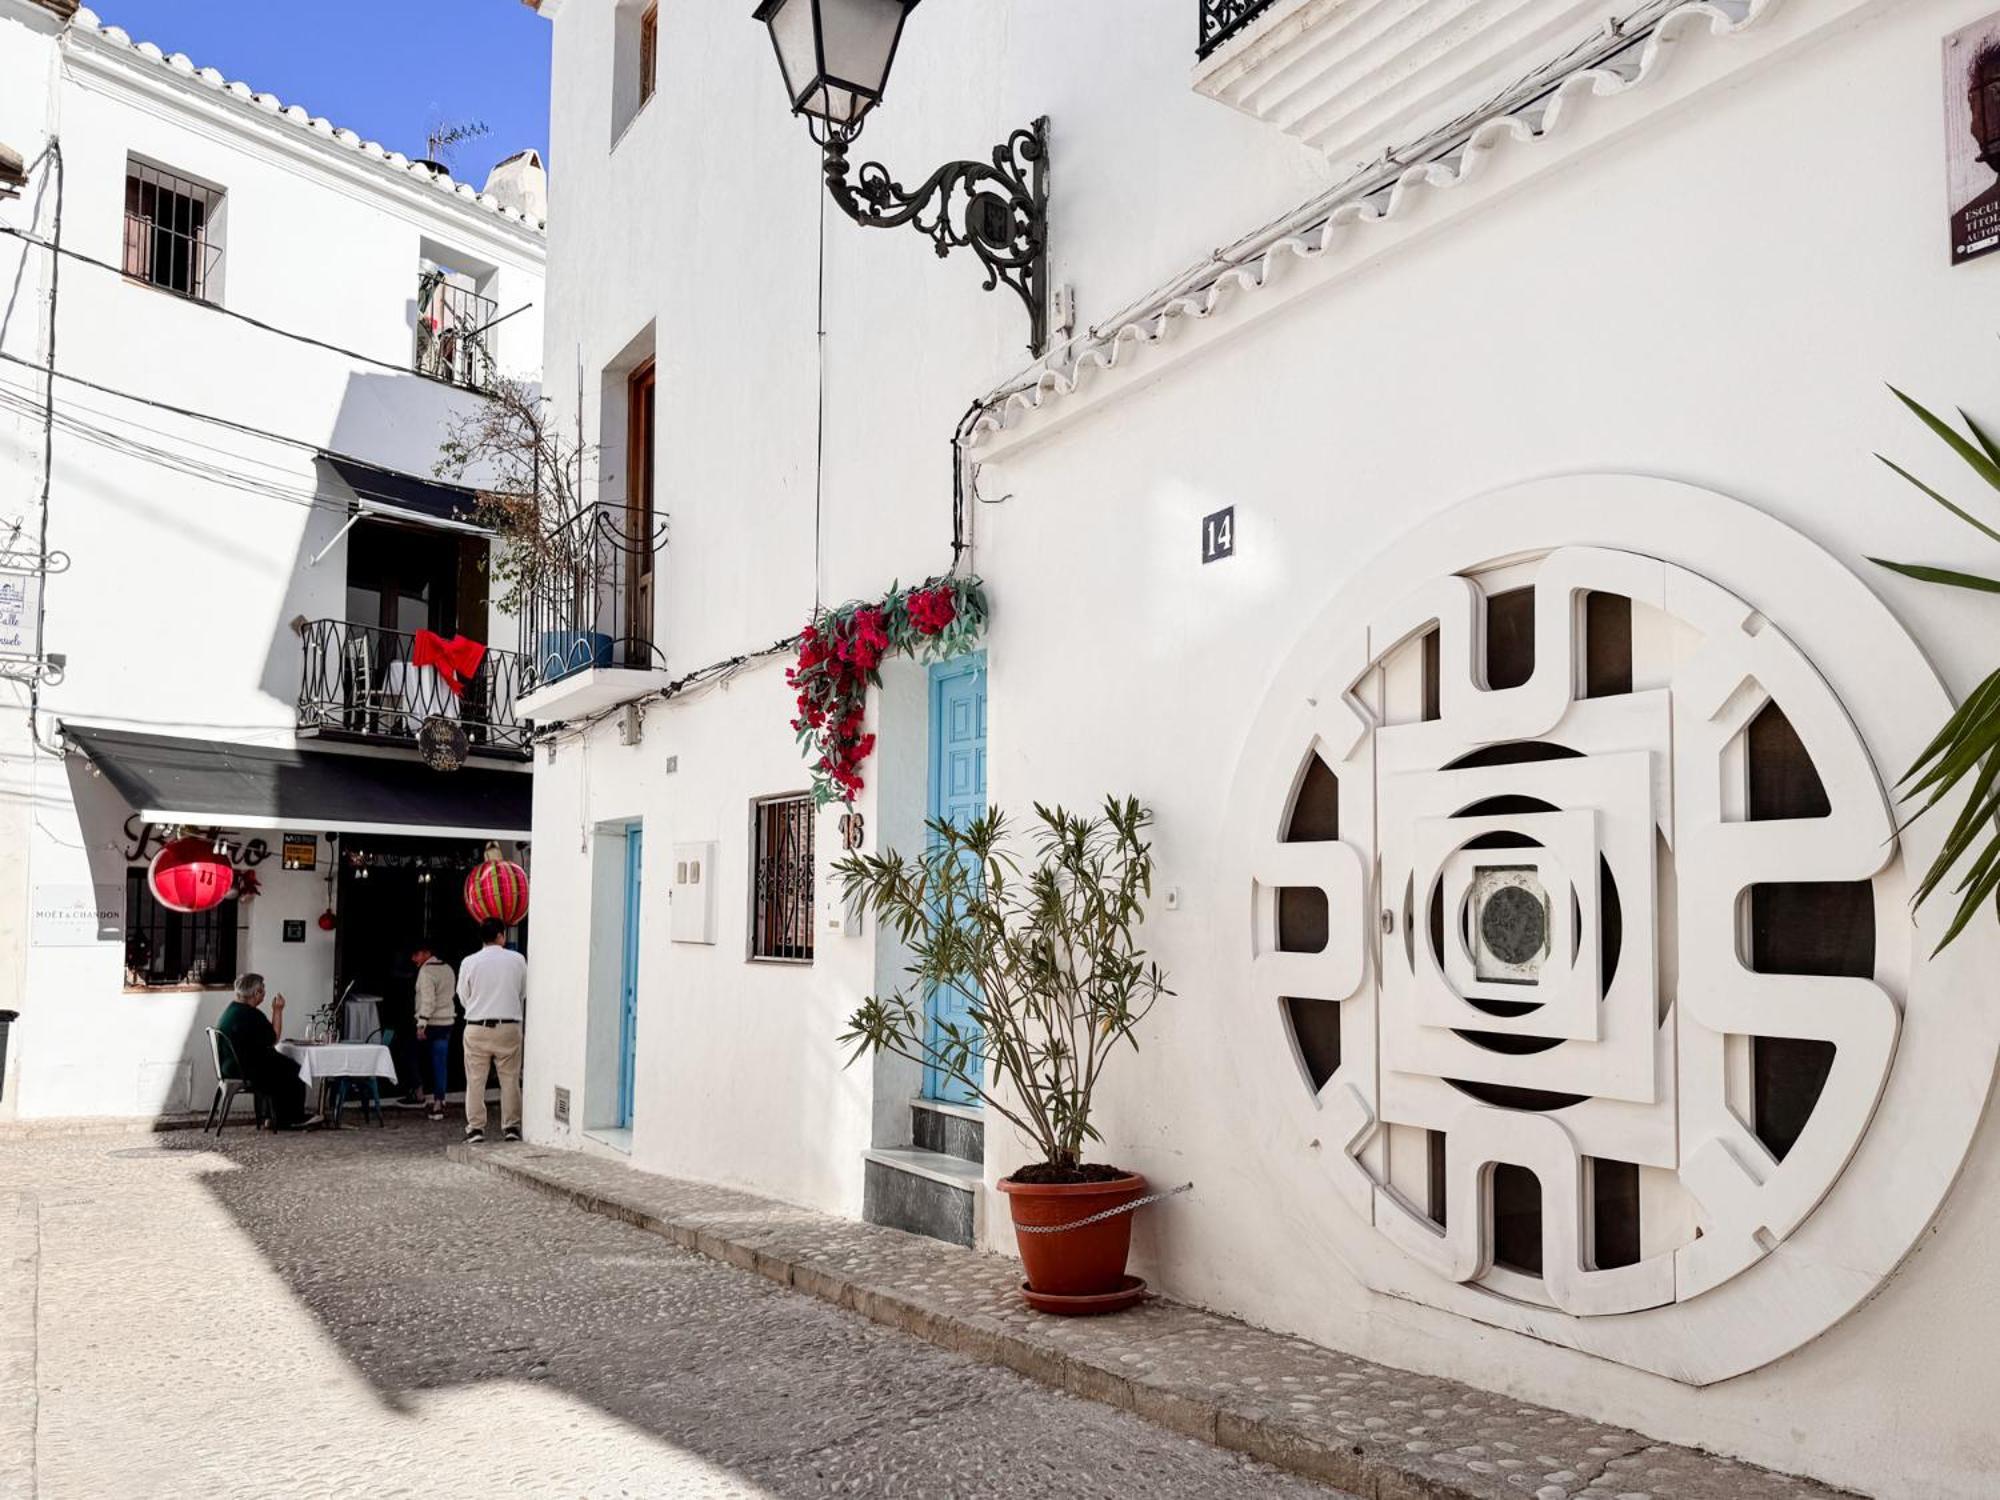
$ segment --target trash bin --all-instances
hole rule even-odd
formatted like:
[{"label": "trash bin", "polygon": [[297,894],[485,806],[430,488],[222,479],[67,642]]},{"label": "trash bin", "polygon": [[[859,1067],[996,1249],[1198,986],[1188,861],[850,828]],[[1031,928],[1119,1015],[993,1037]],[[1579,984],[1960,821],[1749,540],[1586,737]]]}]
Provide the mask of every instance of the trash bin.
[{"label": "trash bin", "polygon": [[8,1042],[12,1023],[18,1019],[18,1013],[10,1010],[0,1010],[0,1098],[4,1098],[6,1075],[6,1061]]}]

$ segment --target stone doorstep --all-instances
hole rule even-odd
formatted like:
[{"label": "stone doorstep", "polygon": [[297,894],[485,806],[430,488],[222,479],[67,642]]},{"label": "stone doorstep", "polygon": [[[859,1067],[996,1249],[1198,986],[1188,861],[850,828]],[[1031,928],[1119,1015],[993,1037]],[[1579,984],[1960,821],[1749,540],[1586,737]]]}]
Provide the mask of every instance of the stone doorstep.
[{"label": "stone doorstep", "polygon": [[1161,1298],[1104,1319],[1064,1319],[1035,1314],[1018,1297],[1020,1267],[1012,1260],[727,1189],[662,1177],[581,1153],[526,1147],[452,1145],[446,1156],[664,1237],[682,1248],[757,1274],[944,1347],[1373,1500],[1832,1500],[1847,1493],[1443,1379],[1397,1370]]}]

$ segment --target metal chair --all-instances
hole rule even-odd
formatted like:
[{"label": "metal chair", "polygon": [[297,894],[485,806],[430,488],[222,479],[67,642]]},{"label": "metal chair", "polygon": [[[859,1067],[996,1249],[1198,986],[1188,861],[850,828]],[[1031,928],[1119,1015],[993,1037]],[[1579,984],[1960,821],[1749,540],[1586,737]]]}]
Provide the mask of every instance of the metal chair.
[{"label": "metal chair", "polygon": [[240,1064],[233,1045],[227,1036],[214,1027],[207,1027],[206,1031],[209,1041],[217,1079],[216,1087],[204,1132],[212,1128],[218,1136],[228,1121],[234,1100],[240,1092],[247,1090],[252,1094],[254,1123],[261,1123],[267,1118],[268,1107],[264,1098],[244,1078],[226,1076],[231,1072],[240,1073]]},{"label": "metal chair", "polygon": [[395,695],[379,689],[375,682],[375,646],[372,632],[364,628],[350,628],[342,649],[348,701],[348,730],[374,734],[385,729],[384,717],[395,708]]},{"label": "metal chair", "polygon": [[[365,1078],[343,1077],[334,1082],[332,1122],[335,1128],[339,1128],[345,1103],[351,1089],[357,1093],[365,1086],[366,1094],[360,1101],[363,1112],[363,1123],[367,1122],[371,1108],[378,1128],[384,1128],[385,1122],[379,1092],[379,1078],[371,1075]],[[377,1044],[393,1047],[395,1032],[391,1027],[378,1027],[365,1038],[364,1044]]]}]

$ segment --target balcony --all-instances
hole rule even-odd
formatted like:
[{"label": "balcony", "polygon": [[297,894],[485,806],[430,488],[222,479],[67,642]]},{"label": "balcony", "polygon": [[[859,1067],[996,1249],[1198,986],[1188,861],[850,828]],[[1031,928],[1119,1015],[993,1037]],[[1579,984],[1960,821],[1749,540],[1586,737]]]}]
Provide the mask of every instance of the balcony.
[{"label": "balcony", "polygon": [[1199,17],[1198,58],[1205,59],[1225,43],[1238,34],[1273,4],[1275,0],[1199,0]]},{"label": "balcony", "polygon": [[665,528],[644,511],[623,505],[597,504],[548,533],[535,576],[528,583],[522,619],[523,643],[537,687],[521,711],[545,723],[572,718],[642,696],[667,681],[664,656],[653,643],[655,565]]},{"label": "balcony", "polygon": [[332,620],[309,621],[301,632],[305,660],[298,706],[298,730],[302,737],[414,748],[423,723],[433,716],[456,720],[464,729],[473,754],[522,759],[530,752],[528,722],[519,705],[533,686],[530,663],[518,653],[489,648],[460,693],[454,693],[437,666],[415,664],[417,636]]},{"label": "balcony", "polygon": [[485,390],[491,386],[494,370],[486,333],[497,320],[498,302],[449,279],[443,270],[428,269],[420,276],[417,300],[415,368],[418,373],[472,390]]}]

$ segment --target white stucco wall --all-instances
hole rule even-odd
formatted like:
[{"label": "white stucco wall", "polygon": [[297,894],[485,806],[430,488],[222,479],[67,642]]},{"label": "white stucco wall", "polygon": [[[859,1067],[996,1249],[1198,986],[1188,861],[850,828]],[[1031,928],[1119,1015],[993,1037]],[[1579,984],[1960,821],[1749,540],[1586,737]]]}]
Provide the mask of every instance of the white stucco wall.
[{"label": "white stucco wall", "polygon": [[[1881,387],[1886,379],[1940,405],[1986,399],[2000,261],[1947,267],[1938,40],[1982,12],[1968,0],[1890,7],[1797,1],[1740,37],[1684,37],[1657,82],[1576,105],[1568,134],[1495,158],[1487,175],[1435,195],[1354,252],[1284,268],[1268,286],[1050,404],[986,447],[973,560],[992,590],[990,788],[1003,807],[1135,793],[1157,809],[1160,882],[1182,896],[1146,933],[1177,990],[1103,1094],[1104,1156],[1197,1192],[1141,1221],[1136,1268],[1170,1293],[1397,1365],[1442,1373],[1889,1497],[1978,1496],[1991,1491],[1986,1393],[1997,1373],[1983,1250],[2000,1224],[2000,1168],[1989,1124],[1938,1222],[1882,1293],[1819,1340],[1753,1373],[1698,1389],[1368,1291],[1351,1266],[1370,1234],[1247,1124],[1228,957],[1241,940],[1218,872],[1243,834],[1222,819],[1249,722],[1303,629],[1386,545],[1467,497],[1536,476],[1597,470],[1666,476],[1725,492],[1792,525],[1864,578],[1960,694],[1990,670],[1984,605],[1870,569],[1872,553],[1965,564],[1969,534],[1875,464],[1877,448],[1946,477],[1951,464]],[[812,606],[941,569],[950,501],[944,442],[966,403],[1015,367],[1021,313],[911,235],[869,234],[828,211],[823,574],[812,577],[817,155],[783,107],[765,38],[739,14],[672,16],[659,97],[609,153],[610,16],[574,2],[555,9],[559,160],[549,366],[600,371],[649,323],[661,354],[660,495],[673,520],[660,629],[680,673],[794,630]],[[600,822],[646,819],[651,893],[675,839],[721,839],[723,940],[711,951],[665,943],[665,906],[650,902],[643,943],[635,1162],[851,1213],[880,1101],[834,1043],[843,1014],[890,971],[875,936],[829,937],[811,973],[770,973],[744,963],[740,931],[749,798],[804,783],[775,666],[651,712],[636,749],[605,727],[537,766],[538,933],[588,930],[581,835]],[[1046,110],[1054,120],[1055,260],[1088,325],[1325,184],[1327,172],[1293,141],[1189,92],[1188,16],[1133,2],[921,10],[856,159],[882,156],[905,180]],[[587,958],[581,943],[537,942],[529,1131],[552,1140],[551,1088],[583,1086]],[[874,833],[908,823],[886,748],[860,807]],[[1234,504],[1237,557],[1201,567],[1198,518]],[[993,1130],[988,1180],[1020,1164],[1020,1148]],[[988,1207],[991,1248],[1009,1250],[1004,1213]]]},{"label": "white stucco wall", "polygon": [[[291,621],[346,618],[347,501],[314,457],[317,448],[428,477],[449,421],[478,398],[412,372],[419,260],[441,247],[492,269],[486,289],[504,312],[529,306],[493,334],[502,372],[537,381],[542,351],[542,230],[400,168],[379,149],[215,84],[82,21],[61,37],[45,25],[26,46],[23,16],[47,14],[11,0],[0,6],[0,135],[33,159],[52,135],[62,143],[64,249],[117,267],[123,260],[126,163],[135,157],[223,189],[221,312],[72,257],[63,261],[56,325],[58,369],[110,391],[59,379],[48,544],[69,561],[47,584],[46,648],[68,659],[63,679],[42,689],[40,731],[53,744],[59,720],[158,734],[280,746],[293,741],[304,653]],[[183,1062],[205,1070],[198,1023],[211,1001],[122,991],[122,947],[29,948],[24,941],[33,889],[90,885],[126,811],[76,807],[70,793],[76,770],[29,746],[25,688],[0,682],[0,1008],[19,1010],[1,1111],[33,1115],[149,1114],[176,1101],[152,1084]],[[0,349],[39,364],[47,355],[49,252],[0,239],[0,267],[7,275]],[[43,456],[40,416],[0,412],[0,521],[37,520]],[[254,928],[246,953],[276,970],[291,967],[295,1025],[331,991],[331,954],[316,968],[304,955],[328,946],[315,926],[304,949],[267,953]],[[49,237],[55,224],[54,185],[0,208],[0,222]],[[511,651],[516,627],[497,607],[467,631]],[[40,401],[36,371],[6,364],[0,382]],[[62,422],[110,431],[125,447],[106,446]],[[287,900],[266,895],[252,909],[274,917]],[[325,349],[254,326],[246,318],[332,346]],[[145,403],[223,418],[253,433]],[[31,81],[60,79],[37,103]]]}]

